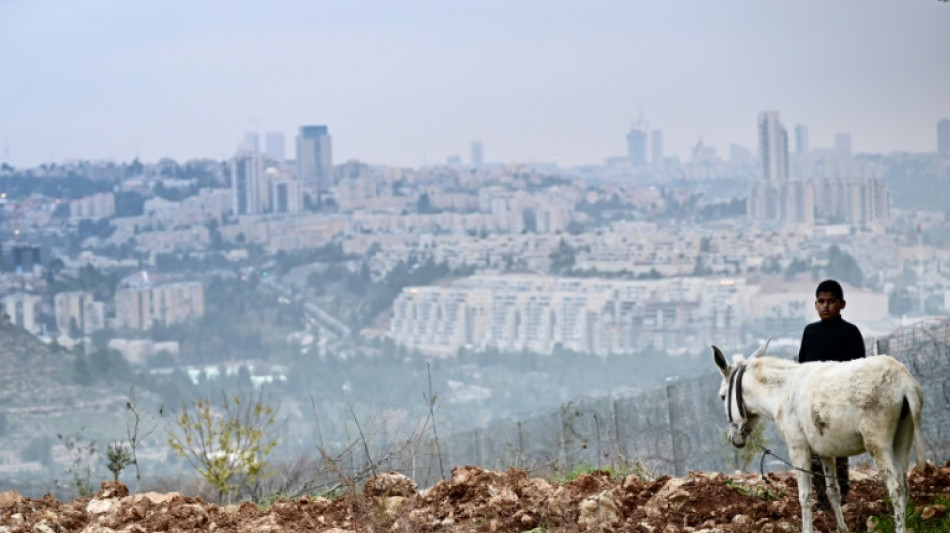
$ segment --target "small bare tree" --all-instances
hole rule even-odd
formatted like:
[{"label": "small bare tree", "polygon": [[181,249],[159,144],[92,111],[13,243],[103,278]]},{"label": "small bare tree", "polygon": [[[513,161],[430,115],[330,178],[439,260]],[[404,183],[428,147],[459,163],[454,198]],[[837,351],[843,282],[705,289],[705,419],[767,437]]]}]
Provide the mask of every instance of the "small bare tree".
[{"label": "small bare tree", "polygon": [[[134,386],[131,386],[129,392],[128,399],[126,403],[126,420],[127,438],[130,448],[129,450],[125,450],[129,455],[129,462],[121,467],[123,468],[130,464],[135,466],[137,485],[141,480],[141,473],[138,461],[137,452],[138,446],[140,442],[152,434],[158,425],[153,416],[147,418],[140,413],[136,406],[134,394]],[[140,436],[140,429],[144,421],[147,425]],[[160,417],[163,413],[163,408],[161,406],[159,410]],[[117,443],[115,447],[119,447]]]},{"label": "small bare tree", "polygon": [[56,434],[58,438],[71,456],[71,462],[66,472],[73,477],[69,483],[77,492],[80,497],[92,497],[95,493],[92,483],[92,478],[100,458],[96,443],[91,440],[84,439],[81,434],[82,428],[73,435]]},{"label": "small bare tree", "polygon": [[202,477],[218,490],[219,501],[239,486],[232,483],[239,478],[247,485],[251,485],[262,475],[266,464],[265,459],[277,444],[277,440],[267,435],[276,423],[276,409],[267,403],[260,394],[257,398],[238,394],[230,397],[223,392],[221,404],[215,407],[208,398],[195,400],[191,406],[183,402],[181,415],[176,421],[177,430],[168,430],[168,443],[179,456],[186,458]]},{"label": "small bare tree", "polygon": [[441,478],[445,480],[445,471],[443,463],[442,453],[436,426],[435,409],[436,400],[437,398],[432,389],[431,368],[427,361],[428,393],[423,393],[424,399],[427,405],[428,412],[427,423],[431,422],[431,427],[439,463],[439,470]]}]

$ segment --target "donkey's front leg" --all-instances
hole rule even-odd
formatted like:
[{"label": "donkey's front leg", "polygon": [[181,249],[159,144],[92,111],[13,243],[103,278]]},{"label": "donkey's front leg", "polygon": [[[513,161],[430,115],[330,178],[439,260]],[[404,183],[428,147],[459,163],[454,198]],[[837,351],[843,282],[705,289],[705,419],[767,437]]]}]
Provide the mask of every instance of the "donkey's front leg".
[{"label": "donkey's front leg", "polygon": [[841,508],[841,497],[839,485],[837,478],[836,457],[822,457],[820,458],[823,469],[825,485],[830,504],[835,515],[838,533],[848,533],[848,529],[843,516],[843,512]]},{"label": "donkey's front leg", "polygon": [[802,512],[802,533],[812,533],[812,520],[811,497],[812,496],[811,475],[808,469],[809,461],[794,461],[795,465],[799,495],[799,499]]}]

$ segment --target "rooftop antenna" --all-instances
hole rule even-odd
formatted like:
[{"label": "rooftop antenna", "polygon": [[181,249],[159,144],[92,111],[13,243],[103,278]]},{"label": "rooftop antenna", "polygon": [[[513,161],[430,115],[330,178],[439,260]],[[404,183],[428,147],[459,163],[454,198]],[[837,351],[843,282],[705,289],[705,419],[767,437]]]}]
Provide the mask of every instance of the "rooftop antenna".
[{"label": "rooftop antenna", "polygon": [[637,111],[637,116],[635,124],[646,128],[647,123],[645,117],[645,115],[641,106],[638,102],[636,105]]}]

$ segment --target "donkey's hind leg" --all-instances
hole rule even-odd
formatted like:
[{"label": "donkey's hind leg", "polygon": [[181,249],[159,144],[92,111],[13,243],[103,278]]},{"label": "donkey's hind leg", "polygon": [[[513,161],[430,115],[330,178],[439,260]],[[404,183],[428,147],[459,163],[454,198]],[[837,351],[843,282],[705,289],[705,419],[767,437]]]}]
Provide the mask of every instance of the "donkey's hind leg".
[{"label": "donkey's hind leg", "polygon": [[895,533],[906,533],[905,520],[908,491],[906,472],[901,472],[895,463],[895,453],[892,440],[881,443],[866,443],[869,454],[873,459],[887,490],[894,512],[894,521]]},{"label": "donkey's hind leg", "polygon": [[908,473],[909,469],[910,453],[914,437],[912,417],[904,416],[897,424],[892,444],[892,457],[894,469],[894,482],[895,490],[891,491],[891,485],[885,480],[894,509],[895,519],[895,530],[901,533],[904,529],[904,523],[909,495]]},{"label": "donkey's hind leg", "polygon": [[837,529],[839,533],[847,533],[848,529],[844,519],[841,507],[841,495],[838,481],[836,473],[836,457],[820,457],[821,461],[828,498],[836,519]]},{"label": "donkey's hind leg", "polygon": [[912,417],[908,416],[904,416],[898,423],[893,440],[893,452],[895,469],[897,478],[901,491],[905,498],[909,497],[908,477],[910,458],[910,454],[914,438],[914,426]]}]

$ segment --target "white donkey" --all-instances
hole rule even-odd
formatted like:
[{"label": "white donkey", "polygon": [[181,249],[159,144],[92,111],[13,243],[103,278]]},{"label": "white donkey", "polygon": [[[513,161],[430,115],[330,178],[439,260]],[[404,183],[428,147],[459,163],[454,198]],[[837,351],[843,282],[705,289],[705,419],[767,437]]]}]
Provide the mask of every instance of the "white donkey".
[{"label": "white donkey", "polygon": [[905,533],[905,515],[909,491],[907,477],[911,444],[915,443],[916,463],[922,467],[926,460],[920,425],[923,396],[921,387],[904,365],[889,356],[874,356],[847,362],[818,362],[801,364],[788,360],[764,356],[768,341],[746,361],[739,355],[730,366],[719,348],[713,345],[714,361],[723,376],[719,394],[725,405],[730,427],[729,439],[735,447],[742,448],[761,417],[773,420],[784,439],[797,475],[804,533],[812,533],[810,456],[814,454],[821,458],[829,499],[835,515],[839,533],[848,531],[841,508],[839,488],[835,475],[834,458],[855,455],[866,452],[872,457],[884,482],[893,506],[896,532]]}]

